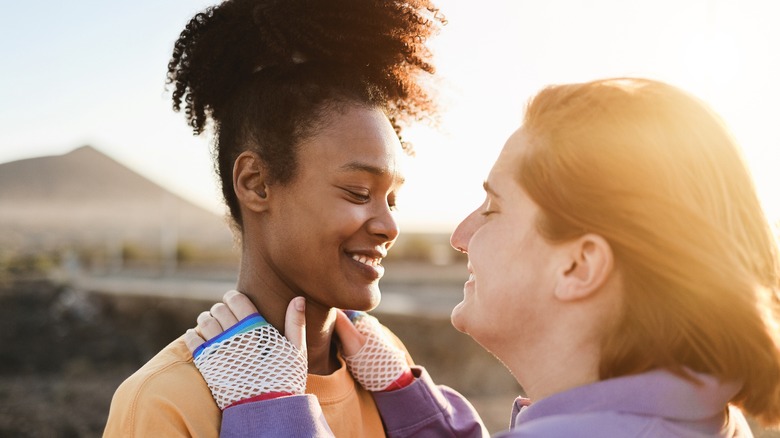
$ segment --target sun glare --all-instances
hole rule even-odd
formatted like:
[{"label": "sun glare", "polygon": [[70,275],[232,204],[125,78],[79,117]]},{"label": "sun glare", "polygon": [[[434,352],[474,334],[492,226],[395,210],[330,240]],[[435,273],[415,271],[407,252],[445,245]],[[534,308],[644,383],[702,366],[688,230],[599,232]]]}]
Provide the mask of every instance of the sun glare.
[{"label": "sun glare", "polygon": [[[434,45],[438,70],[445,84],[441,97],[444,108],[442,132],[419,135],[419,161],[410,168],[419,184],[411,182],[416,191],[431,192],[410,209],[429,212],[453,226],[481,200],[479,185],[509,134],[519,126],[524,103],[543,86],[552,83],[585,81],[605,77],[638,76],[662,80],[681,87],[704,100],[722,117],[741,146],[768,216],[772,223],[780,222],[780,133],[772,128],[780,118],[780,88],[776,79],[780,74],[780,57],[776,56],[780,32],[766,17],[769,6],[720,1],[681,4],[664,0],[642,6],[641,11],[634,11],[622,2],[607,2],[613,7],[602,9],[573,2],[553,1],[545,7],[532,3],[487,1],[484,8],[468,8],[453,1],[441,0],[441,6],[451,20]],[[553,21],[566,32],[552,32],[538,24]],[[568,10],[565,16],[560,15],[560,7]],[[664,26],[662,34],[657,32],[659,24]]]}]

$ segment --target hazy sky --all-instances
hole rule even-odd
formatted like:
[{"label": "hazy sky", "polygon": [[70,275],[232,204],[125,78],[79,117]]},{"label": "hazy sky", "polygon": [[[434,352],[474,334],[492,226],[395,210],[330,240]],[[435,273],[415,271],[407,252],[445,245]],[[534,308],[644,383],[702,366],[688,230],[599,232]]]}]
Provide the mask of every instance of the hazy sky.
[{"label": "hazy sky", "polygon": [[[588,80],[608,76],[645,76],[677,84],[706,100],[726,119],[742,146],[771,219],[780,219],[780,88],[780,2],[769,0],[655,0],[651,1],[605,0],[438,0],[450,22],[433,42],[444,111],[442,131],[418,128],[406,135],[415,143],[418,156],[407,166],[407,184],[399,196],[399,220],[403,229],[449,229],[483,200],[481,185],[506,138],[518,127],[525,101],[545,84]],[[83,144],[92,145],[162,185],[212,210],[222,211],[211,166],[208,139],[192,137],[183,117],[172,112],[163,84],[172,44],[191,15],[214,2],[201,0],[138,0],[130,2],[84,1],[61,2],[29,1],[3,1],[3,24],[0,28],[0,124],[0,163],[34,156],[64,153]]]}]

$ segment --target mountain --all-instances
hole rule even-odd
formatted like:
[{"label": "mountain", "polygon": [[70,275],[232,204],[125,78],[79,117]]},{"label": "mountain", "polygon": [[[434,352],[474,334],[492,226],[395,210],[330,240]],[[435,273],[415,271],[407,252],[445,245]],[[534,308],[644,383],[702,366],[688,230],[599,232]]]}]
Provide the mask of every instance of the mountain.
[{"label": "mountain", "polygon": [[133,171],[91,146],[83,146],[63,155],[39,157],[0,164],[0,245],[16,247],[48,247],[66,245],[119,245],[129,242],[136,245],[154,245],[166,240],[176,240],[203,247],[231,248],[232,237],[224,219],[170,192]]}]

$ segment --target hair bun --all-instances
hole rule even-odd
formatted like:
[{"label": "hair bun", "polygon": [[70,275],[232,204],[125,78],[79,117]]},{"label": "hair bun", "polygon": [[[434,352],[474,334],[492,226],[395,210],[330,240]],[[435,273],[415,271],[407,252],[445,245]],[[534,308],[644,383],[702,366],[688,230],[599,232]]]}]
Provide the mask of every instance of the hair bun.
[{"label": "hair bun", "polygon": [[414,118],[431,107],[430,101],[417,83],[418,73],[433,73],[429,52],[425,45],[427,38],[437,32],[445,19],[428,0],[391,1],[381,0],[227,0],[196,15],[182,32],[175,45],[168,73],[168,83],[174,85],[173,106],[178,111],[184,101],[186,117],[197,134],[202,131],[208,117],[219,118],[225,103],[256,73],[277,66],[290,66],[313,61],[319,68],[330,69],[371,84],[382,92],[398,113],[393,119]]}]

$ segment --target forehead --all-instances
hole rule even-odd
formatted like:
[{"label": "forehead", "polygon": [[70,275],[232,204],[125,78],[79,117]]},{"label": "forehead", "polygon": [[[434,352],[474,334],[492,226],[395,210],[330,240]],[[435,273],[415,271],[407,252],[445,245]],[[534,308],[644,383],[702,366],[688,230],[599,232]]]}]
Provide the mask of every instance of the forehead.
[{"label": "forehead", "polygon": [[298,153],[298,159],[301,166],[301,171],[314,170],[343,173],[366,172],[377,175],[386,174],[400,177],[401,172],[399,158],[401,146],[394,129],[384,113],[380,109],[350,105],[326,115],[318,132],[301,144]]},{"label": "forehead", "polygon": [[492,190],[492,198],[498,201],[501,206],[502,211],[523,223],[531,223],[540,211],[538,204],[530,197],[519,181],[518,176],[521,168],[520,163],[530,146],[528,136],[520,129],[508,139],[488,177],[487,186]]},{"label": "forehead", "polygon": [[501,151],[498,158],[490,172],[489,180],[497,178],[502,179],[509,178],[514,179],[519,167],[519,162],[528,146],[527,136],[520,128],[509,137]]}]

